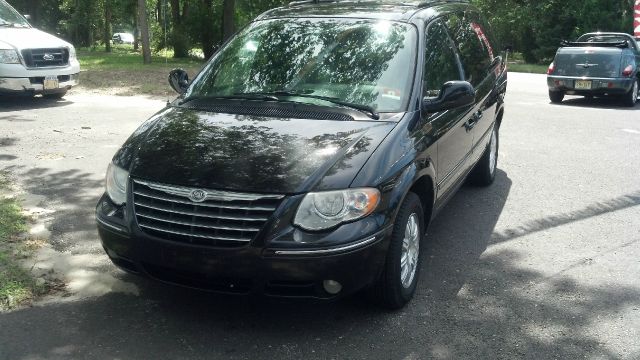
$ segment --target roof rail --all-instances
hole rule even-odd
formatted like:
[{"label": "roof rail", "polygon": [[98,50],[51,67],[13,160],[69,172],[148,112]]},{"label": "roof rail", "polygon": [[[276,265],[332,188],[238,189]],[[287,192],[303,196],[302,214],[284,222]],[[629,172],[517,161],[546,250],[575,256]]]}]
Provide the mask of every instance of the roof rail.
[{"label": "roof rail", "polygon": [[[426,6],[439,4],[442,3],[469,3],[469,0],[417,0],[393,1],[389,1],[379,0],[383,3],[395,4],[401,6],[413,6],[417,8],[421,8]],[[344,1],[336,0],[297,0],[289,3],[288,6],[297,6],[310,4],[331,3],[339,3]],[[375,0],[364,0],[361,2],[375,2]],[[346,0],[349,2],[359,2],[361,1],[355,0]]]}]

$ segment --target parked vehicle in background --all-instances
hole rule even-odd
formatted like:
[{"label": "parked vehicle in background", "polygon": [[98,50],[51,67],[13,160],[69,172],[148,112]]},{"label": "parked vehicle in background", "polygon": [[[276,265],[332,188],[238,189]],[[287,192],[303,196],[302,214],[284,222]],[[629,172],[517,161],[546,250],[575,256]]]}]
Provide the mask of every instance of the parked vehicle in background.
[{"label": "parked vehicle in background", "polygon": [[30,95],[41,94],[46,97],[55,98],[62,98],[70,88],[78,84],[80,66],[76,56],[75,48],[69,43],[56,37],[31,27],[27,20],[4,0],[0,0],[0,95]]},{"label": "parked vehicle in background", "polygon": [[329,2],[301,1],[265,13],[232,38],[208,63],[191,84],[183,70],[171,71],[170,84],[183,95],[140,127],[115,155],[107,171],[106,192],[97,205],[96,217],[103,246],[113,262],[122,269],[169,283],[213,291],[240,294],[258,293],[273,297],[335,299],[366,288],[377,301],[390,308],[401,308],[411,299],[418,283],[427,225],[470,175],[475,184],[489,186],[496,176],[499,134],[507,82],[505,60],[497,50],[478,11],[466,2],[381,0],[362,2]]},{"label": "parked vehicle in background", "polygon": [[133,44],[134,42],[134,37],[132,34],[128,33],[114,33],[112,37],[112,40],[114,44]]},{"label": "parked vehicle in background", "polygon": [[572,95],[580,95],[588,97],[610,95],[620,97],[626,106],[634,106],[638,98],[640,74],[640,50],[636,41],[631,35],[623,33],[612,33],[598,32],[581,35],[576,41],[568,42],[563,42],[548,70],[547,80],[550,100],[555,103],[560,103],[564,98],[565,94]]}]

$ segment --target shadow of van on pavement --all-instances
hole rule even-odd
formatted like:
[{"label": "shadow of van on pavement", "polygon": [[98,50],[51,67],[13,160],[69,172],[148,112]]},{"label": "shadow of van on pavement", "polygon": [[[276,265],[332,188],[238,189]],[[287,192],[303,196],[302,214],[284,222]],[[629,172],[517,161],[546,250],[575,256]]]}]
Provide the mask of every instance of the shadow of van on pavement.
[{"label": "shadow of van on pavement", "polygon": [[[586,353],[596,358],[612,359],[622,357],[611,353],[585,329],[590,323],[631,304],[638,304],[640,293],[637,289],[620,287],[603,289],[581,285],[562,275],[549,279],[542,274],[519,267],[523,255],[508,249],[484,253],[496,236],[494,230],[510,191],[511,182],[506,173],[499,171],[494,186],[485,189],[465,187],[456,195],[430,227],[418,291],[412,302],[402,311],[388,312],[367,303],[357,296],[336,303],[322,304],[221,296],[161,284],[120,273],[122,279],[135,283],[140,289],[140,296],[112,293],[102,297],[75,302],[51,304],[0,315],[0,359],[81,358],[105,359],[110,358],[220,358],[231,359],[288,358],[324,359],[333,358],[372,359],[540,358],[581,359]],[[543,298],[536,295],[541,291],[548,293]]]}]

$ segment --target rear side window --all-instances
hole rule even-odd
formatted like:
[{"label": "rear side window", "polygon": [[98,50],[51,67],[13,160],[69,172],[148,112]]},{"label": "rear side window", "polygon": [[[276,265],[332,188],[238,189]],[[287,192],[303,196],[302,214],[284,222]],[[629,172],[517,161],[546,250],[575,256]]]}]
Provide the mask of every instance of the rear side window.
[{"label": "rear side window", "polygon": [[491,63],[494,57],[494,50],[486,34],[484,27],[476,16],[470,13],[453,13],[447,16],[447,26],[456,45],[460,54],[465,76],[465,80],[470,82],[474,86],[479,84],[486,77]]},{"label": "rear side window", "polygon": [[461,80],[461,76],[453,44],[444,25],[440,20],[436,20],[429,25],[426,32],[425,57],[424,84],[423,95],[429,97],[437,97],[443,84],[448,81],[457,80]]}]

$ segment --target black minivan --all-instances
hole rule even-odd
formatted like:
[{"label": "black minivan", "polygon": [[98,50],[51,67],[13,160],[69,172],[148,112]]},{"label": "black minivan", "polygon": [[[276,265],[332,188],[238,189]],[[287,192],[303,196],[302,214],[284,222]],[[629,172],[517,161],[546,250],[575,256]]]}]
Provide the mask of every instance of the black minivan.
[{"label": "black minivan", "polygon": [[173,70],[169,81],[182,95],[138,128],[115,155],[107,171],[105,194],[95,210],[99,233],[108,256],[121,269],[165,282],[217,292],[296,298],[335,299],[366,288],[380,304],[394,309],[404,306],[414,294],[422,259],[423,241],[430,221],[467,178],[480,185],[492,184],[496,171],[499,132],[506,88],[506,63],[476,9],[465,1],[300,1],[263,13],[226,43],[190,83],[184,71]]}]

